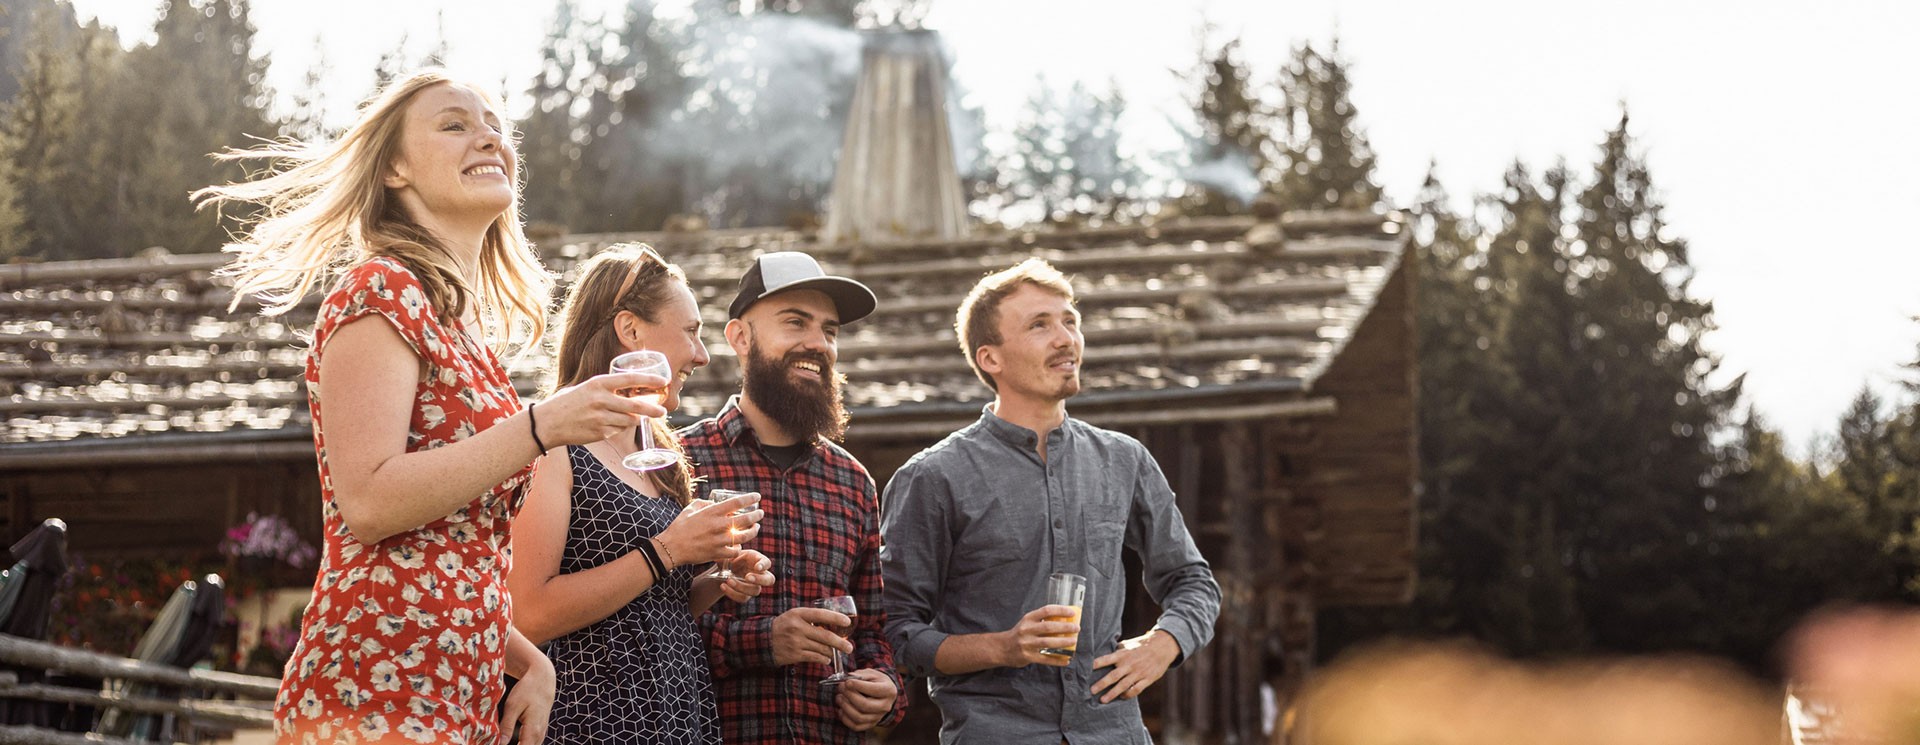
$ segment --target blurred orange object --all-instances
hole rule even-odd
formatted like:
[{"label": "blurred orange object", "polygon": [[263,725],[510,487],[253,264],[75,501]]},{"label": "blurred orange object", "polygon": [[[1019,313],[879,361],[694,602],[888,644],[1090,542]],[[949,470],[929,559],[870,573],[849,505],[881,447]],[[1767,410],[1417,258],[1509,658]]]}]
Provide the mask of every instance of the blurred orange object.
[{"label": "blurred orange object", "polygon": [[1837,725],[1829,742],[1864,745],[1920,743],[1920,610],[1909,608],[1879,608],[1867,607],[1822,612],[1801,625],[1791,641],[1788,655],[1796,690],[1810,691],[1817,701],[1832,708]]},{"label": "blurred orange object", "polygon": [[1781,735],[1780,695],[1726,664],[1699,658],[1636,658],[1544,664],[1513,662],[1466,645],[1393,642],[1371,648],[1335,664],[1310,682],[1293,713],[1291,730],[1275,740],[1288,745],[1778,745]]}]

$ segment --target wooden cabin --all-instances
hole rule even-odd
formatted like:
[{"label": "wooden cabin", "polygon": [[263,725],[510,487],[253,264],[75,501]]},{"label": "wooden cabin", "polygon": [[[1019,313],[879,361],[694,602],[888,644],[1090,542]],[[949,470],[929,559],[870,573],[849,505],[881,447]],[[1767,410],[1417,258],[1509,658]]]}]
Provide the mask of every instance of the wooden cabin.
[{"label": "wooden cabin", "polygon": [[[718,333],[740,273],[761,251],[802,250],[875,288],[880,309],[842,334],[840,352],[853,421],[846,443],[882,483],[910,455],[977,417],[990,392],[969,370],[951,331],[958,300],[978,277],[1033,255],[1049,260],[1072,278],[1086,319],[1085,391],[1069,404],[1074,415],[1141,438],[1158,457],[1226,594],[1216,640],[1153,690],[1146,702],[1158,731],[1210,742],[1261,731],[1261,683],[1285,697],[1312,666],[1315,611],[1324,607],[1405,603],[1412,589],[1415,499],[1412,279],[1397,218],[1371,213],[1307,213],[1258,218],[1190,220],[1152,226],[1006,233],[980,238],[824,245],[801,233],[751,230],[564,237],[548,241],[548,262],[566,279],[577,261],[617,241],[646,241],[687,270],[706,314],[715,363],[689,381],[682,417],[710,416],[738,386],[738,367]],[[209,278],[221,256],[190,256],[4,267],[0,279],[0,520],[10,540],[48,516],[68,520],[74,553],[138,557],[209,552],[249,512],[281,515],[318,541],[318,490],[304,390],[302,330],[312,322],[313,299],[281,318],[261,318],[251,298],[228,314],[229,290]],[[523,392],[539,388],[547,357],[533,352],[513,365]],[[1136,591],[1129,629],[1144,628],[1155,611]]]}]

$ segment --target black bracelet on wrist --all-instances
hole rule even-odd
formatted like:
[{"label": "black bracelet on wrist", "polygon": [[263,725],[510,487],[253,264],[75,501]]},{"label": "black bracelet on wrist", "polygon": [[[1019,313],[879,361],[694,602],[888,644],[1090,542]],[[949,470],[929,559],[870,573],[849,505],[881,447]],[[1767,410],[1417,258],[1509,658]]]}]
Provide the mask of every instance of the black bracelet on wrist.
[{"label": "black bracelet on wrist", "polygon": [[548,450],[539,436],[537,430],[537,421],[535,415],[535,405],[530,405],[526,407],[529,420],[530,432],[535,445],[539,450],[539,455],[544,455]]},{"label": "black bracelet on wrist", "polygon": [[644,539],[638,543],[638,549],[654,574],[656,582],[661,581],[666,575],[665,566],[653,542],[649,539]]}]

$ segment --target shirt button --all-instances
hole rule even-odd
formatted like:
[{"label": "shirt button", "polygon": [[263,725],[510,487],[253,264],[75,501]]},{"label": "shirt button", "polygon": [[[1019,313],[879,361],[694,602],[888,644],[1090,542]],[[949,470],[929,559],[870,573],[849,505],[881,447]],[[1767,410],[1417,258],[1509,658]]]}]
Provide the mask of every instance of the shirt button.
[{"label": "shirt button", "polygon": [[1053,527],[1056,529],[1064,529],[1064,519],[1056,518],[1053,523]]}]

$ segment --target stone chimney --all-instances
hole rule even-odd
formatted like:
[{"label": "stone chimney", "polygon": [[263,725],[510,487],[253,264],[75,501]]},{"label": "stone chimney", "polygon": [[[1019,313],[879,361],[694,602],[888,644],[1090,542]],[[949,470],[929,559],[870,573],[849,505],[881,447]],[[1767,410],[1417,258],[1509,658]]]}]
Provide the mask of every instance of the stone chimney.
[{"label": "stone chimney", "polygon": [[936,33],[926,30],[886,29],[866,32],[862,69],[850,110],[821,241],[827,243],[963,237],[967,229],[966,203],[955,161],[946,108],[946,65]]}]

